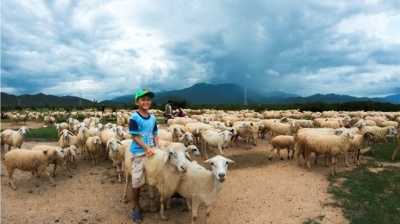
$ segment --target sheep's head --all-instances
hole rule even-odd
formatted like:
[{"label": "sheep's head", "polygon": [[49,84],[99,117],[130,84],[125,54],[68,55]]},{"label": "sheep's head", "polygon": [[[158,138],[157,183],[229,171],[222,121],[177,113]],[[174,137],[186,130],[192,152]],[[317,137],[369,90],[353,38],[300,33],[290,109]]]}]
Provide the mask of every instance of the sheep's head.
[{"label": "sheep's head", "polygon": [[218,155],[209,159],[204,162],[205,163],[211,164],[213,174],[217,180],[221,183],[223,183],[226,179],[228,168],[228,164],[230,163],[234,163],[234,161],[220,155]]},{"label": "sheep's head", "polygon": [[164,163],[170,162],[173,166],[174,166],[181,172],[186,172],[187,170],[187,160],[191,160],[189,155],[186,150],[186,147],[181,143],[174,143],[176,142],[172,143],[166,148],[166,152],[164,156]]},{"label": "sheep's head", "polygon": [[396,129],[392,126],[389,126],[389,134],[394,135],[396,135],[398,133]]}]

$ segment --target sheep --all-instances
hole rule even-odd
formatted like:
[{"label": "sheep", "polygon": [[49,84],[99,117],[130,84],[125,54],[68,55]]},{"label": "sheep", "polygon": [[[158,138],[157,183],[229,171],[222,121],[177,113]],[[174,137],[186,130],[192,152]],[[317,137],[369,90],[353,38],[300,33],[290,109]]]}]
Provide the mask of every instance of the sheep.
[{"label": "sheep", "polygon": [[83,122],[79,124],[79,126],[78,133],[74,139],[74,143],[73,143],[83,155],[85,159],[86,144],[86,141],[88,137],[88,133],[87,131],[89,127],[84,123]]},{"label": "sheep", "polygon": [[[280,149],[282,149],[287,148],[288,152],[287,154],[287,158],[289,159],[293,158],[294,154],[295,140],[293,136],[285,135],[278,135],[271,140],[272,146],[273,146],[269,156],[269,160],[272,160],[272,153],[276,148],[277,150],[277,152],[280,159],[283,160],[283,159],[280,155]],[[292,156],[290,156],[290,151],[294,151],[292,153]]]},{"label": "sheep", "polygon": [[55,173],[57,166],[58,165],[62,166],[65,171],[70,178],[72,178],[72,176],[67,166],[69,165],[69,159],[71,155],[75,154],[75,152],[68,147],[69,148],[64,149],[60,147],[48,145],[37,145],[31,148],[33,149],[30,150],[39,150],[43,151],[52,150],[56,150],[62,152],[62,155],[57,153],[53,161],[52,160],[50,164],[54,164],[53,173],[53,177],[57,176],[56,175]]},{"label": "sheep", "polygon": [[[359,165],[359,161],[360,151],[363,146],[365,146],[366,141],[370,140],[373,138],[373,134],[371,132],[367,132],[362,135],[360,134],[354,134],[354,138],[350,140],[350,147],[348,150],[348,152],[354,152],[353,158],[354,156],[354,162],[358,163],[357,164],[358,167]],[[347,153],[343,156],[345,156],[345,162],[347,167],[349,167],[348,161],[347,158]]]},{"label": "sheep", "polygon": [[54,126],[56,127],[58,134],[64,129],[70,130],[69,129],[69,124],[65,122],[60,122],[62,123],[55,123]]},{"label": "sheep", "polygon": [[239,135],[240,137],[244,138],[247,143],[247,148],[245,149],[251,149],[251,144],[256,145],[254,142],[254,134],[253,123],[251,122],[242,122],[238,123],[235,123],[233,127],[237,132],[237,133],[234,137],[234,141],[237,146],[239,147],[238,140]]},{"label": "sheep", "polygon": [[106,146],[106,150],[109,150],[109,157],[113,162],[113,167],[114,165],[117,169],[118,175],[118,182],[120,183],[122,182],[121,178],[121,174],[124,161],[124,157],[125,149],[126,148],[118,146],[123,144],[116,138],[112,138],[110,139],[109,139]]},{"label": "sheep", "polygon": [[374,135],[373,136],[369,141],[373,143],[372,150],[373,155],[375,155],[375,144],[383,141],[384,139],[386,142],[386,135],[395,135],[397,134],[397,130],[392,126],[383,127],[373,126],[366,126],[365,121],[364,119],[360,119],[355,125],[355,127],[356,127],[360,130],[361,134],[365,134],[366,132],[370,132]]},{"label": "sheep", "polygon": [[[92,160],[92,165],[99,164],[98,162],[97,155],[100,150],[101,150],[102,144],[101,140],[99,136],[92,136],[88,137],[85,144],[88,154]],[[85,160],[85,157],[84,158]]]},{"label": "sheep", "polygon": [[200,139],[200,135],[201,131],[207,130],[212,128],[212,126],[211,125],[199,122],[195,122],[193,123],[189,123],[185,124],[183,129],[185,133],[188,132],[192,133],[195,138],[194,137],[195,144],[199,146]]},{"label": "sheep", "polygon": [[223,149],[227,144],[230,139],[229,135],[230,136],[234,136],[231,132],[227,131],[220,132],[216,132],[212,130],[206,130],[201,133],[202,143],[204,155],[205,155],[206,159],[208,159],[207,151],[207,147],[206,146],[218,147],[219,150],[221,155],[223,155]]},{"label": "sheep", "polygon": [[72,144],[70,143],[74,143],[75,140],[73,139],[76,137],[72,132],[67,129],[63,129],[59,134],[59,145],[63,148],[69,147]]},{"label": "sheep", "polygon": [[[188,153],[195,154],[193,155],[200,156],[200,151],[199,151],[197,146],[195,145],[187,145],[186,148]],[[163,140],[159,140],[160,148],[164,149],[168,147],[171,143],[174,143],[172,142]],[[122,142],[123,144],[123,141]]]},{"label": "sheep", "polygon": [[38,150],[19,149],[15,149],[8,152],[4,155],[4,164],[6,169],[8,173],[8,177],[9,183],[15,191],[17,189],[12,178],[13,172],[17,169],[24,171],[39,172],[44,174],[49,177],[51,183],[54,187],[56,185],[54,181],[51,177],[49,172],[46,168],[54,159],[56,155],[63,156],[62,152],[53,149],[49,149],[44,151]]},{"label": "sheep", "polygon": [[[108,128],[101,131],[100,136],[103,146],[103,150],[104,148],[105,149],[110,138],[115,138],[118,140],[122,140],[124,133],[122,132],[126,132],[124,128],[121,126],[116,126],[114,127]],[[105,150],[104,151],[104,153],[108,153]],[[105,156],[105,159],[107,159],[107,156]]]},{"label": "sheep", "polygon": [[297,126],[295,121],[293,120],[292,120],[287,123],[273,123],[271,126],[271,136],[276,137],[274,136],[281,135],[294,135],[297,131]]},{"label": "sheep", "polygon": [[163,220],[167,219],[165,212],[165,200],[171,197],[177,190],[181,181],[181,178],[184,172],[186,172],[189,161],[188,160],[188,155],[186,151],[186,147],[181,143],[173,143],[164,150],[160,149],[152,149],[156,152],[154,155],[149,157],[145,157],[144,162],[145,179],[145,183],[149,186],[149,193],[152,200],[150,200],[150,207],[152,211],[155,211],[154,194],[153,187],[157,188],[160,195],[160,215]]},{"label": "sheep", "polygon": [[198,208],[200,204],[204,204],[206,208],[205,209],[207,220],[206,218],[206,223],[210,224],[210,214],[214,203],[217,198],[218,194],[221,190],[223,186],[223,184],[227,177],[227,169],[229,163],[233,163],[235,162],[220,155],[218,155],[205,161],[207,163],[212,165],[212,170],[210,171],[206,169],[202,166],[196,163],[188,163],[187,170],[183,175],[180,182],[177,192],[186,198],[191,198],[192,202],[192,224],[196,223],[198,212]]},{"label": "sheep", "polygon": [[168,131],[161,129],[159,129],[157,134],[159,139],[168,141],[173,142],[178,142],[179,138],[182,137],[182,134],[180,129],[173,129],[173,132]]},{"label": "sheep", "polygon": [[8,151],[12,150],[11,149],[11,146],[14,146],[16,148],[21,148],[22,145],[26,134],[27,133],[25,132],[30,130],[24,126],[22,126],[18,131],[10,130],[12,129],[7,129],[1,132],[0,136],[1,144],[1,150],[3,154],[6,143],[8,146]]},{"label": "sheep", "polygon": [[306,136],[304,140],[305,148],[305,159],[308,168],[311,172],[310,164],[308,158],[312,151],[319,154],[329,155],[331,159],[331,175],[335,175],[337,173],[336,169],[337,157],[340,154],[348,153],[347,152],[350,147],[350,139],[353,139],[354,135],[350,129],[335,129],[335,135],[319,133],[316,132],[311,135]]}]

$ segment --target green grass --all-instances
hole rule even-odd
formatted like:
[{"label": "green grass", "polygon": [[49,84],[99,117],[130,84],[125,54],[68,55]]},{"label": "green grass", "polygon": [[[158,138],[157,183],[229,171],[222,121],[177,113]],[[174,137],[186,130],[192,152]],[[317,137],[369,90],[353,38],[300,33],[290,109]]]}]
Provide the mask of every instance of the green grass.
[{"label": "green grass", "polygon": [[25,139],[28,140],[38,139],[43,140],[51,141],[53,140],[57,140],[58,138],[57,129],[56,131],[55,127],[51,126],[52,127],[46,127],[35,129],[29,129],[29,130],[26,135]]},{"label": "green grass", "polygon": [[[336,202],[329,204],[334,206],[341,207],[345,216],[351,223],[356,224],[394,223],[400,223],[400,168],[392,166],[382,166],[382,162],[391,162],[391,156],[396,146],[397,142],[381,143],[374,158],[371,152],[363,154],[364,157],[370,158],[367,163],[356,168],[350,171],[341,173],[335,176],[328,176],[330,183],[328,190],[333,196]],[[370,170],[377,170],[375,173]]]}]

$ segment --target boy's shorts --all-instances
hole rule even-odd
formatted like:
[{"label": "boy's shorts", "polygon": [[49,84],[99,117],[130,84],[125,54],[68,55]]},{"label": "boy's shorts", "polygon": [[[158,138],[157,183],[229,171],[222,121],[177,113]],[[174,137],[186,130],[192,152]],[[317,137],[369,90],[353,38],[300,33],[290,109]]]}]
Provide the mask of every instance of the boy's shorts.
[{"label": "boy's shorts", "polygon": [[144,185],[145,183],[144,161],[146,154],[147,153],[141,153],[139,154],[133,155],[131,159],[132,161],[132,174],[131,172],[132,178],[132,187],[134,188],[138,188]]}]

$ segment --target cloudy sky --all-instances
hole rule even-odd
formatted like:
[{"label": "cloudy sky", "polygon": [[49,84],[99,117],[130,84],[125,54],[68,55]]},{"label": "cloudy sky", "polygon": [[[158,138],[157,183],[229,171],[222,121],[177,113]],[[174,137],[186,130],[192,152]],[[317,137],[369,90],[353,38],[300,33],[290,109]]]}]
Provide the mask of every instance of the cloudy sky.
[{"label": "cloudy sky", "polygon": [[53,0],[3,0],[1,4],[1,91],[16,95],[41,93],[62,96],[66,95],[79,96],[91,100],[104,100],[133,93],[143,87],[158,91],[183,89],[201,82],[213,84],[230,83],[266,92],[279,91],[305,96],[332,93],[356,96],[378,97],[400,93],[400,0],[338,0],[332,1],[310,0],[258,0],[171,0],[116,0],[112,1],[98,0]]}]

